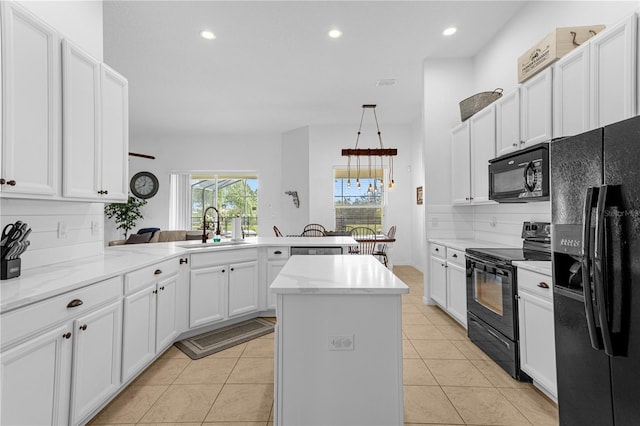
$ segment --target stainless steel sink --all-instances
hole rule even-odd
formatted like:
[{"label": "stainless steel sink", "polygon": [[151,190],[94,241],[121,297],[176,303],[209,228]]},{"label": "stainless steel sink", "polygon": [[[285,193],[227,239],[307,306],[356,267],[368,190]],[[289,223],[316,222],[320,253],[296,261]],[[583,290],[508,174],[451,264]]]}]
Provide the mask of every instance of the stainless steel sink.
[{"label": "stainless steel sink", "polygon": [[234,246],[238,245],[249,244],[249,242],[241,240],[239,241],[234,241],[226,240],[228,241],[212,242],[214,241],[204,243],[200,243],[180,244],[177,246],[185,248],[210,248],[215,247]]}]

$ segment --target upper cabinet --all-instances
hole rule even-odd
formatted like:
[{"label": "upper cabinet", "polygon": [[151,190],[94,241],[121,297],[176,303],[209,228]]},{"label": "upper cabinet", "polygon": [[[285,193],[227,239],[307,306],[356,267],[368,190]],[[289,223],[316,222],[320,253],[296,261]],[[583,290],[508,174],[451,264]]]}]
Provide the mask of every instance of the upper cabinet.
[{"label": "upper cabinet", "polygon": [[66,39],[62,42],[63,86],[63,195],[67,197],[108,201],[125,201],[127,197],[127,182],[128,112],[128,87],[126,79],[111,69],[93,58],[73,43]]},{"label": "upper cabinet", "polygon": [[60,47],[57,31],[23,8],[11,2],[0,2],[2,31],[1,35],[2,95],[2,146],[0,170],[0,193],[3,197],[12,196],[39,196],[49,197],[59,194],[60,110]]},{"label": "upper cabinet", "polygon": [[2,142],[0,162],[0,196],[47,199],[81,199],[95,201],[126,201],[128,177],[128,88],[126,79],[82,50],[69,40],[60,41],[60,37],[56,30],[17,3],[2,1],[0,5],[1,20],[2,120]]},{"label": "upper cabinet", "polygon": [[452,129],[451,144],[451,180],[452,204],[470,204],[470,169],[469,122],[466,121]]},{"label": "upper cabinet", "polygon": [[520,86],[521,94],[521,103],[520,116],[522,148],[552,139],[552,68],[550,67],[537,74],[525,82]]},{"label": "upper cabinet", "polygon": [[553,113],[554,136],[560,137],[574,135],[632,117],[637,114],[637,103],[638,67],[636,61],[636,51],[638,44],[637,17],[634,15],[603,31],[559,60],[554,66]]},{"label": "upper cabinet", "polygon": [[519,149],[521,144],[520,133],[520,87],[517,88],[497,101],[496,102],[496,155],[500,156]]},{"label": "upper cabinet", "polygon": [[597,128],[632,117],[636,114],[636,86],[638,78],[638,70],[636,61],[637,25],[637,17],[634,15],[607,29],[589,41],[591,62],[590,88],[592,96],[591,109],[591,128]]}]

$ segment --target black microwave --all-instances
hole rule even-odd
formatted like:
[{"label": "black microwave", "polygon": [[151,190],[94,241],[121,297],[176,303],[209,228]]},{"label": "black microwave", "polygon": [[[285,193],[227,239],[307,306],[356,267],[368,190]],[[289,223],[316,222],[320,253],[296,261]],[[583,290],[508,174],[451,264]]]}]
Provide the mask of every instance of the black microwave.
[{"label": "black microwave", "polygon": [[531,147],[501,156],[489,161],[489,199],[499,202],[521,202],[544,201],[549,200],[549,156],[548,141]]}]

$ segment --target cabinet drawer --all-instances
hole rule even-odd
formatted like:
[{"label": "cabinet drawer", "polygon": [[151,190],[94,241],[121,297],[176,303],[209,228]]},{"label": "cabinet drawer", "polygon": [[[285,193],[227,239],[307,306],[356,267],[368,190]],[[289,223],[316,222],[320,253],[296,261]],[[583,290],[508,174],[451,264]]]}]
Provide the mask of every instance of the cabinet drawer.
[{"label": "cabinet drawer", "polygon": [[449,247],[446,252],[447,254],[447,262],[452,263],[460,266],[465,267],[465,252],[463,251],[457,250]]},{"label": "cabinet drawer", "polygon": [[289,247],[268,247],[267,250],[268,255],[267,253],[268,260],[287,259],[289,258]]},{"label": "cabinet drawer", "polygon": [[553,296],[552,277],[544,274],[518,268],[518,291],[526,291],[548,300],[552,300]]},{"label": "cabinet drawer", "polygon": [[130,273],[125,274],[124,283],[124,288],[125,294],[129,294],[142,288],[150,284],[164,279],[177,273],[179,266],[179,259],[175,258],[140,269]]},{"label": "cabinet drawer", "polygon": [[434,256],[442,258],[446,258],[446,256],[447,250],[445,246],[437,244],[432,243],[430,244],[431,250],[431,254]]},{"label": "cabinet drawer", "polygon": [[233,249],[221,251],[214,251],[202,253],[195,253],[191,255],[191,269],[196,268],[226,264],[246,261],[257,260],[258,255],[257,248],[252,248],[248,249]]},{"label": "cabinet drawer", "polygon": [[1,330],[1,347],[60,322],[64,321],[91,310],[100,305],[122,296],[122,280],[120,276],[99,282],[77,290],[72,291],[32,305],[5,313],[0,316]]}]

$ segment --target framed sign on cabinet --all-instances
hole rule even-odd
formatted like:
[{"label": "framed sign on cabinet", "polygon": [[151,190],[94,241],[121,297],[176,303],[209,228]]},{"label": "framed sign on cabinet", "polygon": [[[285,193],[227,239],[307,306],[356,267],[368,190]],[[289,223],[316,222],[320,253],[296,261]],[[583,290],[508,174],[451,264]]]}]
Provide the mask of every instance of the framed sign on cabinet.
[{"label": "framed sign on cabinet", "polygon": [[418,206],[423,204],[423,187],[421,186],[416,188],[416,198]]}]

